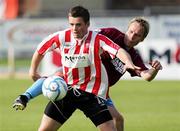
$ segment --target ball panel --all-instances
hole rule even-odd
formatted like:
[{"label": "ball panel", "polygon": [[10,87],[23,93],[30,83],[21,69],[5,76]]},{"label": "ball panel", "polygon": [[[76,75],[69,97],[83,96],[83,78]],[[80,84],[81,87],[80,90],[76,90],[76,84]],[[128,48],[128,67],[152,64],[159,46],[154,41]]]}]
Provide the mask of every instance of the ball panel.
[{"label": "ball panel", "polygon": [[67,92],[67,85],[63,78],[62,78],[58,76],[51,76],[46,79],[45,80],[42,87],[42,91],[44,96],[50,100],[54,101],[59,100],[65,97],[65,96]]}]

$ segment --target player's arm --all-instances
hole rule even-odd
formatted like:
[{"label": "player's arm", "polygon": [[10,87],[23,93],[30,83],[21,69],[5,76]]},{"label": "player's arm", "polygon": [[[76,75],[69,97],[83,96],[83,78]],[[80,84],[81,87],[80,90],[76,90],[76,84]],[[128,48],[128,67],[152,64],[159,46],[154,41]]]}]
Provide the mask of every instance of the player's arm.
[{"label": "player's arm", "polygon": [[128,69],[137,70],[135,69],[139,70],[141,68],[139,67],[134,65],[130,55],[129,54],[126,50],[125,50],[108,38],[106,36],[98,34],[97,37],[97,39],[99,39],[105,42],[103,43],[104,42],[100,42],[101,46],[104,50],[110,52],[108,53],[113,54],[113,58],[115,56],[121,60],[125,65],[125,66],[124,70]]},{"label": "player's arm", "polygon": [[125,63],[125,69],[128,69],[137,70],[135,69],[139,70],[141,68],[139,67],[134,65],[132,60],[131,57],[128,52],[127,52],[122,48],[120,48],[117,53],[116,56],[118,58],[124,63]]},{"label": "player's arm", "polygon": [[44,56],[44,55],[38,53],[37,49],[33,55],[30,68],[29,70],[29,74],[31,78],[35,81],[41,77],[39,73],[38,72],[38,68]]},{"label": "player's arm", "polygon": [[142,78],[148,81],[152,81],[155,77],[160,69],[161,70],[162,70],[162,66],[160,62],[156,60],[154,61],[153,61],[149,63],[151,66],[151,68],[147,70],[142,71],[140,74]]},{"label": "player's arm", "polygon": [[34,52],[31,62],[31,64],[29,72],[30,77],[35,81],[40,78],[41,78],[40,74],[38,72],[38,68],[44,56],[47,52],[51,52],[52,51],[60,46],[59,37],[58,37],[60,32],[55,32],[57,33],[52,34],[47,37],[40,43],[39,44],[36,51]]}]

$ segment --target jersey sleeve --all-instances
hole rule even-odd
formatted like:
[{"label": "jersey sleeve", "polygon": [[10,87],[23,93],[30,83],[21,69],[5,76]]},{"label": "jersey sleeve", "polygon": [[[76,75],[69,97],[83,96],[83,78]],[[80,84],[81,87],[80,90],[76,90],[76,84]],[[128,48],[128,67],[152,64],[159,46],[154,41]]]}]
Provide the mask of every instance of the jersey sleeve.
[{"label": "jersey sleeve", "polygon": [[118,51],[121,47],[115,43],[107,37],[103,35],[99,34],[98,35],[100,43],[100,47],[104,50],[102,51],[106,51],[110,54],[111,58],[115,58],[115,54],[116,55]]},{"label": "jersey sleeve", "polygon": [[61,43],[60,42],[59,38],[60,32],[55,32],[57,33],[52,34],[47,37],[38,45],[37,49],[38,53],[43,55],[46,54],[46,53],[51,51],[57,48],[59,48]]}]

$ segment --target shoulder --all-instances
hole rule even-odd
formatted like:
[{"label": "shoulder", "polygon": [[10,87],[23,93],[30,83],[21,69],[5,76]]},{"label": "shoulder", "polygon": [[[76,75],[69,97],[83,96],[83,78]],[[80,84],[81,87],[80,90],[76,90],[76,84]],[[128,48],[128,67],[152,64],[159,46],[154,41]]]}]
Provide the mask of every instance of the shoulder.
[{"label": "shoulder", "polygon": [[61,30],[63,31],[59,31],[52,33],[45,38],[46,39],[47,39],[57,36],[64,34],[66,30]]},{"label": "shoulder", "polygon": [[99,33],[104,34],[110,34],[108,33],[112,34],[116,33],[119,34],[123,34],[121,31],[114,27],[111,27],[107,28],[102,28],[98,30],[100,30]]},{"label": "shoulder", "polygon": [[65,32],[68,30],[61,30],[63,31],[59,31],[52,33],[46,37],[41,41],[40,45],[43,45],[47,43],[55,43],[53,42],[59,43],[63,38],[64,40]]},{"label": "shoulder", "polygon": [[66,36],[70,35],[69,36],[70,38],[71,34],[71,30],[70,29],[66,29],[64,30],[58,31],[49,35],[47,38],[49,39],[53,39],[64,40]]},{"label": "shoulder", "polygon": [[66,35],[64,34],[68,32],[71,33],[71,30],[70,29],[67,29],[63,30],[55,32],[52,34],[50,35],[61,35],[63,34]]},{"label": "shoulder", "polygon": [[120,44],[125,43],[123,42],[125,34],[118,30],[119,29],[113,28],[102,28],[100,32],[98,33],[106,36],[109,38],[115,42],[115,43]]}]

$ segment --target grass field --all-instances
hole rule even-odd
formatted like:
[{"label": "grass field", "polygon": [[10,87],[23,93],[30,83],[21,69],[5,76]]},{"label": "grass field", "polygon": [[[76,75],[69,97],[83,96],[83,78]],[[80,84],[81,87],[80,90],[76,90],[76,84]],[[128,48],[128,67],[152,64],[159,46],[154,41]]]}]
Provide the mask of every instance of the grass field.
[{"label": "grass field", "polygon": [[[21,58],[17,59],[17,57],[15,61],[15,66],[19,68],[25,66],[29,66],[31,61],[31,58],[23,58],[25,59]],[[8,65],[8,61],[7,58],[5,59],[6,58],[2,59],[1,60],[0,66],[7,66]]]},{"label": "grass field", "polygon": [[[120,81],[117,85],[111,88],[111,96],[117,108],[123,113],[125,120],[125,131],[180,131],[180,81],[155,81],[151,82],[137,81]],[[41,117],[43,113],[43,110],[47,102],[47,101],[43,96],[39,96],[38,98],[31,101],[28,106],[26,110],[22,111],[14,111],[12,108],[12,104],[15,98],[21,93],[33,82],[29,80],[15,79],[10,80],[0,80],[1,89],[0,94],[0,131],[36,131],[40,123]],[[60,130],[67,131],[92,131],[97,130],[91,122],[84,116],[82,112],[76,111],[70,119],[63,126]]]}]

